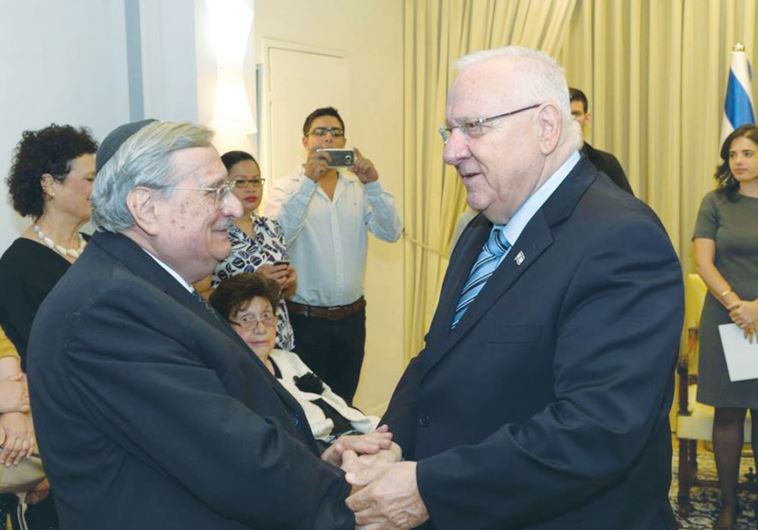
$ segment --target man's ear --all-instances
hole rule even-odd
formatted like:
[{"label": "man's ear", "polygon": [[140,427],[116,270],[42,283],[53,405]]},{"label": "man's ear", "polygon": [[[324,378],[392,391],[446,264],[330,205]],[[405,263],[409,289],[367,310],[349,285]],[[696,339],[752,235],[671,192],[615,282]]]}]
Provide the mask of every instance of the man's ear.
[{"label": "man's ear", "polygon": [[560,109],[554,103],[547,103],[538,110],[537,116],[539,131],[539,137],[538,139],[541,152],[545,155],[552,153],[558,144],[560,139],[563,119]]},{"label": "man's ear", "polygon": [[153,195],[153,190],[145,187],[136,187],[129,192],[127,196],[126,203],[128,209],[133,217],[135,225],[149,236],[155,236],[158,231],[157,205]]},{"label": "man's ear", "polygon": [[304,149],[308,150],[307,144],[308,142],[308,138],[307,136],[303,136],[301,142]]},{"label": "man's ear", "polygon": [[591,113],[587,112],[585,114],[585,118],[588,126],[589,125],[590,125],[592,121],[592,117]]}]

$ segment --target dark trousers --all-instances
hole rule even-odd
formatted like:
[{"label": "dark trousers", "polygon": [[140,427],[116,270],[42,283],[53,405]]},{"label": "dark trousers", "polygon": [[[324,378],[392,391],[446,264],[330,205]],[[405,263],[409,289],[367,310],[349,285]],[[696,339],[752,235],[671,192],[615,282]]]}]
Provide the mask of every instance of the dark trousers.
[{"label": "dark trousers", "polygon": [[294,350],[307,365],[337,394],[351,404],[357,388],[365,350],[365,308],[341,320],[331,320],[290,313],[290,321],[294,330],[295,346]]},{"label": "dark trousers", "polygon": [[54,497],[52,488],[47,498],[41,502],[35,505],[30,505],[26,513],[26,519],[30,530],[58,530],[59,524],[54,501]]}]

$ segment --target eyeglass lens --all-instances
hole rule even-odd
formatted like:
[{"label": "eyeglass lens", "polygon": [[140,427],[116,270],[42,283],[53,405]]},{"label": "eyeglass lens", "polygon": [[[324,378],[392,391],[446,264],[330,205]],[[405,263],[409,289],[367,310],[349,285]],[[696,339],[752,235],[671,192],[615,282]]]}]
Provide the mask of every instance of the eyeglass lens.
[{"label": "eyeglass lens", "polygon": [[233,181],[235,186],[238,188],[243,188],[248,186],[257,187],[262,185],[266,180],[262,178],[255,178],[253,179],[238,179]]},{"label": "eyeglass lens", "polygon": [[329,132],[334,137],[341,137],[344,135],[344,131],[342,128],[330,127],[316,127],[308,134],[311,134],[319,137],[324,136]]}]

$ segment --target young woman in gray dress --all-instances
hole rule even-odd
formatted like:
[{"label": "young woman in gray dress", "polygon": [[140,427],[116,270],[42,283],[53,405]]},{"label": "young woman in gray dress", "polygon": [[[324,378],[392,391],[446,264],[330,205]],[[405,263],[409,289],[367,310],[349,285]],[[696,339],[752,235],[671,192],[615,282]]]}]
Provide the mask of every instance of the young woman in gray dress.
[{"label": "young woman in gray dress", "polygon": [[699,374],[697,398],[699,402],[714,406],[713,444],[722,498],[722,508],[713,529],[722,530],[734,528],[738,513],[736,492],[743,439],[743,424],[747,409],[751,411],[753,452],[758,462],[758,379],[735,382],[730,381],[718,330],[719,324],[736,323],[750,340],[755,340],[758,327],[758,127],[745,124],[727,137],[721,149],[722,162],[715,175],[720,187],[705,196],[701,204],[693,237],[696,268],[708,288],[701,319]]}]

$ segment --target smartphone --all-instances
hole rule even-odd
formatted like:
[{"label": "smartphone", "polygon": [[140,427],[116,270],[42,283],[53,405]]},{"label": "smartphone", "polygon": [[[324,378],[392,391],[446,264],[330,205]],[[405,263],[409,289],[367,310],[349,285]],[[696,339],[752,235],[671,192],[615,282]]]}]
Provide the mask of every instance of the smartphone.
[{"label": "smartphone", "polygon": [[329,167],[348,167],[353,165],[355,161],[355,153],[353,149],[325,148],[315,150],[318,152],[329,152],[330,158]]},{"label": "smartphone", "polygon": [[290,261],[286,260],[279,260],[274,262],[274,265],[290,265]]}]

